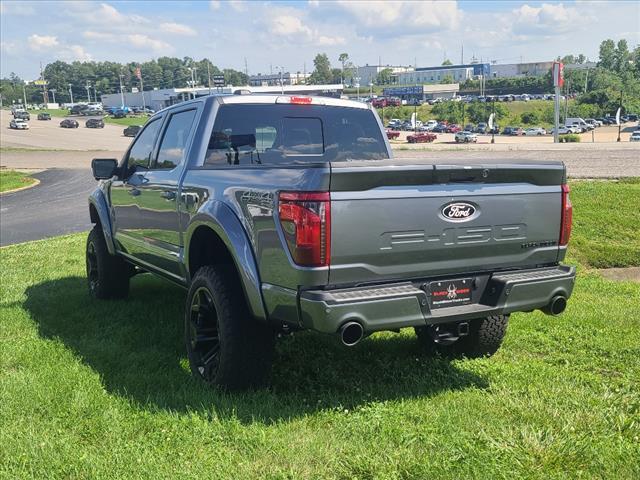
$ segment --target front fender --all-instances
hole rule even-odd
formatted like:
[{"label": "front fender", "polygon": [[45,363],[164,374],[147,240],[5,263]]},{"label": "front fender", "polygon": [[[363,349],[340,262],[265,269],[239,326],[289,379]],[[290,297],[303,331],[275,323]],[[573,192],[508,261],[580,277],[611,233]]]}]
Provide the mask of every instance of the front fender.
[{"label": "front fender", "polygon": [[99,220],[102,229],[109,253],[113,255],[115,254],[115,246],[112,234],[112,228],[107,201],[103,191],[99,186],[90,194],[88,200],[90,205],[94,207],[98,216],[97,220],[93,215],[90,208],[91,220],[94,224]]},{"label": "front fender", "polygon": [[[186,230],[184,238],[185,252],[185,267],[189,269],[189,248],[192,236],[198,227],[205,226],[213,230],[225,244],[232,257],[240,277],[241,282],[249,308],[254,317],[266,321],[266,312],[261,292],[259,274],[253,250],[244,228],[232,210],[222,202],[211,200],[202,205],[197,214],[192,217]],[[188,272],[189,281],[196,272]]]}]

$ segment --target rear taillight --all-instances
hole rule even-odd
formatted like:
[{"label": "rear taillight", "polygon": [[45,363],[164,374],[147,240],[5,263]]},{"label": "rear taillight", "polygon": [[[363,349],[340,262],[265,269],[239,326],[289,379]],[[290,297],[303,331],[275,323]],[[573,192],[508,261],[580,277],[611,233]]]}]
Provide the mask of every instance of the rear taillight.
[{"label": "rear taillight", "polygon": [[330,262],[330,241],[331,235],[330,196],[329,192],[281,192],[279,196],[279,218],[289,250],[295,263],[301,266],[312,267],[328,266]]},{"label": "rear taillight", "polygon": [[569,196],[569,186],[563,183],[562,188],[561,215],[561,222],[559,242],[559,246],[565,246],[568,244],[571,232],[572,224],[572,205]]}]

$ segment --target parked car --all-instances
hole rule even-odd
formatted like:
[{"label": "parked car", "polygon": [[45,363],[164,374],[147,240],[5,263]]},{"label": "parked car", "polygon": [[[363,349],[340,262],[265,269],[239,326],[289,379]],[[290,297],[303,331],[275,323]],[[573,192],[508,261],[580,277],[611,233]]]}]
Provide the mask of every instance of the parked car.
[{"label": "parked car", "polygon": [[427,132],[419,132],[407,136],[408,143],[430,143],[437,139],[437,135],[433,133]]},{"label": "parked car", "polygon": [[447,123],[442,122],[438,124],[432,129],[433,132],[442,133],[446,132],[448,127]]},{"label": "parked car", "polygon": [[126,118],[127,115],[127,111],[120,109],[118,110],[114,110],[112,113],[112,117],[116,119],[121,118]]},{"label": "parked car", "polygon": [[519,127],[510,126],[506,126],[502,132],[503,135],[518,136],[523,135],[524,133],[523,129]]},{"label": "parked car", "polygon": [[38,113],[37,118],[37,120],[50,120],[52,119],[50,114],[42,112],[43,113]]},{"label": "parked car", "polygon": [[28,121],[30,120],[30,114],[26,111],[22,110],[24,111],[16,111],[14,114],[14,119],[20,119]]},{"label": "parked car", "polygon": [[[566,126],[560,125],[558,129],[558,134],[560,135],[571,134],[575,133],[575,129]],[[555,134],[555,128],[550,131],[551,134]]]},{"label": "parked car", "polygon": [[123,130],[123,135],[127,137],[135,137],[141,129],[143,127],[135,125],[131,125],[133,126],[129,126]]},{"label": "parked car", "polygon": [[400,132],[387,129],[386,131],[386,135],[389,140],[394,140],[399,138],[400,134]]},{"label": "parked car", "polygon": [[438,122],[437,121],[432,119],[433,120],[429,120],[423,125],[423,129],[426,129],[426,131],[432,131],[438,124]]},{"label": "parked car", "polygon": [[76,120],[72,119],[63,119],[60,123],[60,127],[65,128],[78,128],[79,124]]},{"label": "parked car", "polygon": [[85,123],[85,127],[88,128],[104,128],[105,124],[102,118],[92,118],[88,119]]},{"label": "parked car", "polygon": [[477,134],[470,131],[464,130],[466,131],[460,131],[455,134],[454,138],[456,143],[476,143],[478,139]]},{"label": "parked car", "polygon": [[460,126],[456,124],[451,124],[447,126],[446,131],[448,133],[456,133],[462,130]]},{"label": "parked car", "polygon": [[629,140],[631,142],[640,142],[640,130],[637,130],[633,132],[632,133]]},{"label": "parked car", "polygon": [[[547,162],[530,166],[486,163],[481,169],[459,162],[445,165],[433,162],[429,155],[411,164],[393,158],[374,112],[357,102],[309,97],[243,95],[226,102],[224,97],[208,96],[170,106],[152,117],[130,146],[119,165],[116,159],[93,159],[91,172],[99,183],[89,197],[88,216],[95,225],[87,237],[85,262],[88,292],[93,302],[128,297],[131,276],[147,272],[167,279],[186,289],[183,323],[186,354],[192,374],[208,385],[232,390],[253,389],[268,382],[277,334],[304,329],[334,335],[351,347],[373,332],[414,326],[420,347],[429,354],[481,357],[496,353],[505,335],[510,313],[540,310],[554,316],[564,311],[575,284],[576,268],[564,264],[571,227],[572,210],[563,162]],[[263,130],[266,121],[275,126],[274,141],[268,148],[256,143],[256,132]],[[154,285],[140,282],[134,291],[152,299]],[[135,314],[143,319],[154,314],[152,309],[138,308]],[[336,358],[323,361],[323,368],[337,368]],[[397,368],[391,361],[377,368]],[[183,292],[166,290],[182,300]],[[108,317],[109,303],[99,307]],[[112,304],[114,311],[124,307],[120,302]],[[151,371],[163,365],[146,365]],[[297,167],[293,183],[291,166]]]},{"label": "parked car", "polygon": [[82,115],[87,109],[88,111],[88,106],[84,104],[76,104],[78,105],[73,105],[70,109],[70,114],[73,115]]},{"label": "parked car", "polygon": [[525,130],[524,135],[529,136],[542,136],[547,134],[546,130],[544,128],[540,127],[530,127]]},{"label": "parked car", "polygon": [[464,126],[464,131],[473,132],[475,131],[475,126],[472,124],[468,124]]},{"label": "parked car", "polygon": [[602,122],[600,122],[597,120],[592,118],[588,118],[584,120],[586,122],[594,128],[596,128],[602,126]]},{"label": "parked car", "polygon": [[29,129],[29,125],[26,120],[19,118],[15,118],[10,121],[9,128],[12,129],[24,130]]},{"label": "parked car", "polygon": [[476,126],[475,131],[476,133],[480,133],[482,134],[486,133],[488,129],[488,125],[486,123],[482,122],[481,122]]},{"label": "parked car", "polygon": [[401,127],[402,123],[402,121],[401,120],[396,118],[392,118],[389,122],[387,126],[389,128],[395,129],[399,129]]}]

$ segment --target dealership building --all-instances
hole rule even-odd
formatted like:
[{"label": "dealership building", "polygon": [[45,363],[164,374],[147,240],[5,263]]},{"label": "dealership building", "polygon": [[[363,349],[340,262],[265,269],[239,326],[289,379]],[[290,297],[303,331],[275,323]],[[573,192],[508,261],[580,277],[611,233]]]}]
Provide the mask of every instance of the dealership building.
[{"label": "dealership building", "polygon": [[101,95],[101,101],[104,108],[123,107],[140,107],[145,106],[157,111],[172,105],[195,98],[211,95],[248,93],[279,94],[292,94],[326,96],[340,98],[343,91],[343,85],[339,84],[321,85],[247,86],[228,86],[221,88],[198,87],[190,88],[156,89],[142,92],[136,91]]},{"label": "dealership building", "polygon": [[249,76],[249,86],[280,86],[281,84],[286,85],[301,85],[306,83],[311,74],[298,72],[294,73],[288,72],[272,74],[260,74]]},{"label": "dealership building", "polygon": [[388,87],[383,89],[383,95],[386,97],[397,97],[403,100],[409,101],[414,100],[426,101],[439,98],[446,99],[454,98],[459,93],[459,86],[458,82],[453,84],[440,84]]},{"label": "dealership building", "polygon": [[479,78],[481,76],[489,77],[490,71],[490,65],[487,63],[472,63],[474,64],[454,65],[448,65],[432,67],[419,67],[414,70],[400,73],[396,76],[398,85],[411,85],[427,83],[437,83],[446,78],[452,78],[455,82],[462,83],[469,79]]}]

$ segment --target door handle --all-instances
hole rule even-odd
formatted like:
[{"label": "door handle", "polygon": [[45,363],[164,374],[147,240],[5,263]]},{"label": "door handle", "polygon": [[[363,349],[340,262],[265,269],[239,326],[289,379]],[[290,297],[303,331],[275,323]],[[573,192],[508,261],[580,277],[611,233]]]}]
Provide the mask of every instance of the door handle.
[{"label": "door handle", "polygon": [[161,197],[167,200],[173,200],[177,197],[176,196],[175,192],[171,191],[164,191],[161,193]]},{"label": "door handle", "polygon": [[128,192],[131,196],[139,196],[141,192],[141,191],[136,188],[131,188],[133,189],[129,189]]}]

